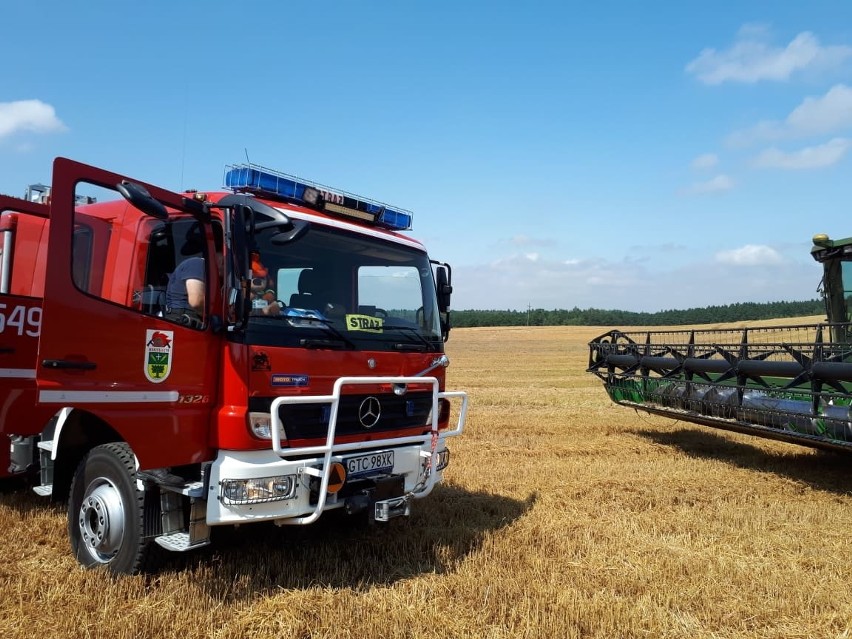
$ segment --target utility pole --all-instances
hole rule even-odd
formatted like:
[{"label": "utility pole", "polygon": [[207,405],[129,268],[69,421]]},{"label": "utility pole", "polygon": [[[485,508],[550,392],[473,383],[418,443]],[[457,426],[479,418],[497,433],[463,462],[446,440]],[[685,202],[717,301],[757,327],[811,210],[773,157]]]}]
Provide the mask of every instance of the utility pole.
[{"label": "utility pole", "polygon": [[527,326],[531,325],[530,324],[530,318],[531,304],[528,303],[527,323]]}]

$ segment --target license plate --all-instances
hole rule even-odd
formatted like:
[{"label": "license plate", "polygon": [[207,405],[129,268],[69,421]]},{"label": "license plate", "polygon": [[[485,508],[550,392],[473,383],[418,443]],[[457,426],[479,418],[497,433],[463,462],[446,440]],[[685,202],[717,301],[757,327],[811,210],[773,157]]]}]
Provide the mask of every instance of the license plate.
[{"label": "license plate", "polygon": [[388,451],[379,451],[363,455],[348,457],[343,460],[346,467],[348,477],[350,478],[382,473],[392,471],[394,464],[394,450]]}]

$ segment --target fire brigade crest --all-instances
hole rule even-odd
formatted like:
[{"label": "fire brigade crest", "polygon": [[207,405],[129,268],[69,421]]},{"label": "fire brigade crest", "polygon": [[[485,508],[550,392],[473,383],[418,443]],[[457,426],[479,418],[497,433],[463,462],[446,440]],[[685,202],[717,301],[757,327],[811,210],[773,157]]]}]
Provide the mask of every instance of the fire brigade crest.
[{"label": "fire brigade crest", "polygon": [[148,329],[146,333],[146,340],[144,370],[146,378],[151,382],[156,383],[163,382],[169,375],[171,368],[172,361],[173,331],[164,331]]}]

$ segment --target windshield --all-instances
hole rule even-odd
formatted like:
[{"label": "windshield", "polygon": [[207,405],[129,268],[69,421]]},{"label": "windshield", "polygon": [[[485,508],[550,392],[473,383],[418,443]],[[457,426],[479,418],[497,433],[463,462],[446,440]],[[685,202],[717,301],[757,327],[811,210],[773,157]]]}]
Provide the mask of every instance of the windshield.
[{"label": "windshield", "polygon": [[287,242],[275,244],[276,228],[265,228],[255,238],[258,251],[252,257],[252,308],[246,329],[246,342],[251,343],[297,347],[398,351],[441,351],[442,341],[432,269],[428,257],[423,251],[379,238],[311,224],[306,232]]}]

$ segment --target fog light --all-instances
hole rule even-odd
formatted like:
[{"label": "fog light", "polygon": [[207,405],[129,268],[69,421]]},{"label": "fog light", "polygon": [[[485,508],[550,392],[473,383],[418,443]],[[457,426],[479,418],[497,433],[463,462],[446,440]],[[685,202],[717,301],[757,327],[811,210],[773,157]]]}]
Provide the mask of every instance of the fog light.
[{"label": "fog light", "polygon": [[220,497],[223,502],[229,504],[244,504],[269,502],[290,499],[294,497],[297,485],[295,474],[281,476],[246,479],[224,479],[220,484]]},{"label": "fog light", "polygon": [[271,417],[270,413],[258,412],[250,412],[248,415],[249,425],[253,435],[261,439],[271,440]]},{"label": "fog light", "polygon": [[450,455],[449,449],[444,449],[436,454],[435,467],[435,471],[440,471],[447,467],[449,463]]}]

